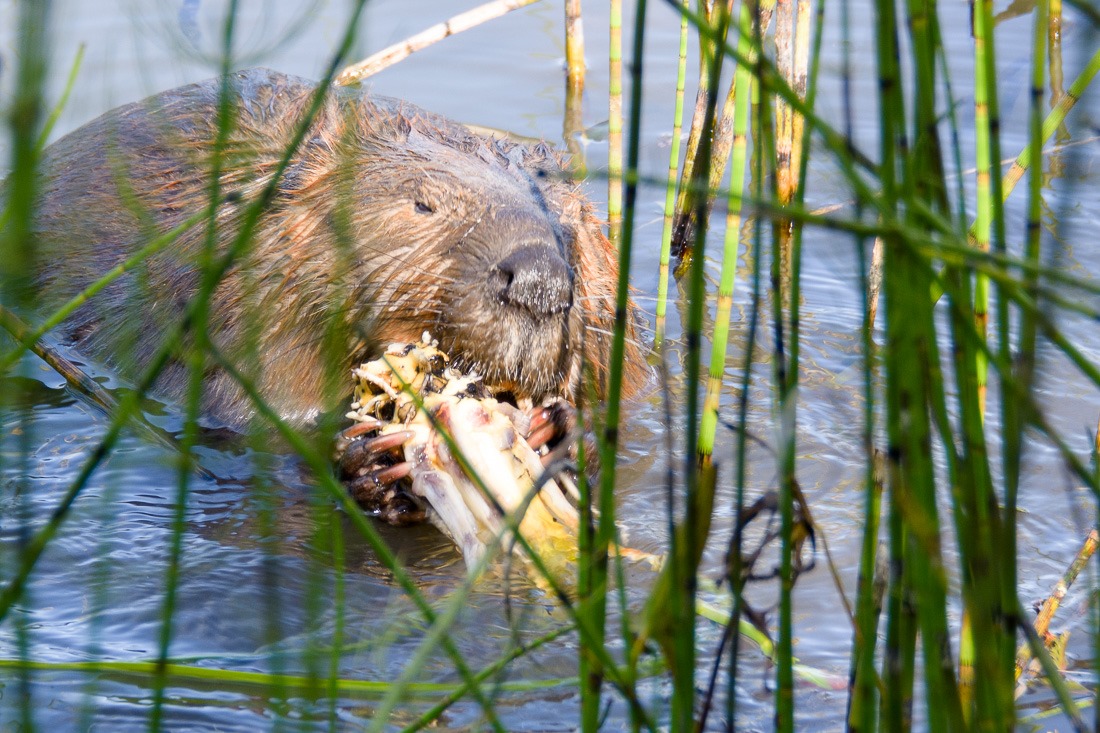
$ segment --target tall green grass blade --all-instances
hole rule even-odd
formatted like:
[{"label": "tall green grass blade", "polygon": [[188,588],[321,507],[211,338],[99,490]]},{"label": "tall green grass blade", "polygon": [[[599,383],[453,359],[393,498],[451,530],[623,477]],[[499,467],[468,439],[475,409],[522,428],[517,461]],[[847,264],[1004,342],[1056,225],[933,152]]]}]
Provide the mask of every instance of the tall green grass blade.
[{"label": "tall green grass blade", "polygon": [[[628,313],[629,275],[633,246],[642,105],[645,26],[647,3],[641,0],[636,4],[632,48],[630,111],[626,175],[623,196],[623,225],[618,248],[619,279],[616,288],[616,302],[607,390],[607,402],[600,446],[599,514],[593,543],[589,582],[589,596],[581,601],[581,624],[586,624],[601,648],[605,638],[608,551],[616,537],[614,494],[625,346]],[[605,673],[602,662],[587,660],[594,663],[587,667],[582,677],[593,689],[586,690],[589,697],[583,700],[582,729],[595,730],[599,724],[599,684]],[[613,28],[617,11],[613,7]]]},{"label": "tall green grass blade", "polygon": [[[33,270],[34,252],[33,220],[38,189],[37,171],[43,122],[43,92],[47,70],[50,14],[48,4],[25,1],[17,4],[19,30],[14,94],[9,107],[11,134],[11,169],[6,185],[8,217],[0,222],[0,307],[18,311],[34,302],[30,274]],[[4,488],[4,501],[16,519],[14,545],[17,555],[17,564],[21,564],[34,547],[31,532],[31,498],[33,494],[31,459],[34,449],[34,424],[29,406],[19,405],[11,422],[18,448],[11,467],[13,478]],[[13,722],[19,728],[30,731],[35,729],[36,702],[33,696],[33,670],[20,669],[12,687]],[[15,620],[15,646],[21,659],[29,659],[32,642],[30,625],[21,617]],[[11,409],[12,395],[0,395],[0,415]]]},{"label": "tall green grass blade", "polygon": [[[199,440],[199,421],[208,352],[211,344],[208,328],[210,316],[210,298],[197,300],[191,319],[191,333],[193,337],[181,358],[187,366],[188,374],[183,429],[180,444],[176,493],[174,501],[167,565],[165,570],[164,597],[157,646],[157,667],[163,671],[170,656],[176,608],[191,479],[196,463],[193,452]],[[205,242],[197,263],[202,281],[200,289],[212,293],[221,279],[216,268],[218,225],[218,208],[221,201],[221,175],[228,138],[235,123],[230,76],[234,63],[232,51],[238,11],[238,0],[230,0],[223,23],[220,77],[217,108],[217,130],[213,145],[209,177]],[[159,672],[152,681],[153,695],[149,727],[154,733],[162,729],[167,678]]]},{"label": "tall green grass blade", "polygon": [[45,121],[38,139],[37,146],[39,150],[44,149],[57,122],[67,104],[80,72],[87,44],[81,43],[78,47],[60,96]]}]

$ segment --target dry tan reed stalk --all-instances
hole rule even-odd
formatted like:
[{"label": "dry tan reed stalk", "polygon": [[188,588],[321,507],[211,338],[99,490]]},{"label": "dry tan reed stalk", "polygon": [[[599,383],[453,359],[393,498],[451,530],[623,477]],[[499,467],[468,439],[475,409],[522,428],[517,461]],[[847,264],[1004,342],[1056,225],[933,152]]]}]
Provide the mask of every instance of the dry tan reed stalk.
[{"label": "dry tan reed stalk", "polygon": [[[812,16],[812,5],[810,0],[796,0],[793,75],[791,86],[800,99],[805,99],[806,94],[810,48],[811,44],[810,31],[810,24]],[[792,111],[791,171],[790,175],[792,190],[797,191],[800,183],[799,179],[803,154],[804,118],[799,112]]]},{"label": "dry tan reed stalk", "polygon": [[495,0],[455,16],[376,53],[356,64],[347,67],[337,76],[333,83],[337,86],[351,86],[401,61],[416,52],[444,39],[504,15],[512,11],[534,3],[539,0]]},{"label": "dry tan reed stalk", "polygon": [[583,90],[586,69],[584,56],[585,50],[581,0],[565,0],[565,41],[567,76],[569,88],[578,87]]},{"label": "dry tan reed stalk", "polygon": [[[775,23],[776,67],[781,77],[802,99],[805,95],[809,60],[810,28],[810,0],[777,0],[775,11]],[[802,162],[802,143],[804,120],[787,101],[777,96],[775,101],[776,111],[776,189],[779,203],[784,206],[794,200],[799,187],[799,173]],[[792,237],[793,233],[789,219],[781,219],[776,222],[780,239],[781,281],[785,290],[790,277]],[[785,292],[783,302],[788,299]]]},{"label": "dry tan reed stalk", "polygon": [[609,49],[609,71],[608,164],[607,168],[608,182],[608,236],[612,244],[617,248],[620,240],[622,221],[623,193],[623,141],[622,126],[623,122],[622,79],[622,0],[610,0]]},{"label": "dry tan reed stalk", "polygon": [[868,310],[868,321],[872,329],[876,318],[882,282],[882,272],[884,256],[882,238],[876,236],[872,248],[871,263],[868,272],[868,292],[867,296]]},{"label": "dry tan reed stalk", "polygon": [[574,176],[578,178],[585,178],[587,174],[587,166],[584,149],[580,139],[584,130],[583,115],[583,78],[578,85],[567,79],[565,94],[565,103],[563,121],[563,139],[569,154],[569,166]]},{"label": "dry tan reed stalk", "polygon": [[[776,97],[775,125],[776,173],[776,183],[779,202],[783,204],[791,202],[795,190],[791,180],[791,149],[793,133],[793,110],[782,98]],[[794,17],[792,0],[777,0],[775,15],[775,32],[776,68],[782,79],[793,86],[793,69]]]},{"label": "dry tan reed stalk", "polygon": [[567,70],[563,124],[563,139],[570,154],[569,163],[574,175],[579,178],[585,178],[587,171],[584,150],[579,138],[584,129],[583,118],[583,93],[585,82],[585,72],[583,22],[581,10],[581,0],[566,0],[565,9],[565,30],[566,62]]}]

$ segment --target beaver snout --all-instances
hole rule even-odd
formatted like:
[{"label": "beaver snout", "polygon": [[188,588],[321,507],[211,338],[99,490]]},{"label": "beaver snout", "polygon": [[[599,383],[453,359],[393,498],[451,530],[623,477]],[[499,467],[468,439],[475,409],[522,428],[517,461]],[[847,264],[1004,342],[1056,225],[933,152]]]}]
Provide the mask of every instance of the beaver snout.
[{"label": "beaver snout", "polygon": [[546,245],[537,244],[521,246],[496,264],[489,272],[488,279],[490,290],[502,304],[523,309],[536,316],[549,316],[566,312],[573,304],[573,273],[569,266],[555,249]]}]

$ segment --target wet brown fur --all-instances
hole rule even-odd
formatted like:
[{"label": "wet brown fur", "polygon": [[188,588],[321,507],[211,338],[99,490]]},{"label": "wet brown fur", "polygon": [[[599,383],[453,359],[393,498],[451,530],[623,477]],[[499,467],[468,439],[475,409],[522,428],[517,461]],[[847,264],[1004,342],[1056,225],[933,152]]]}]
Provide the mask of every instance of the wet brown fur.
[{"label": "wet brown fur", "polygon": [[[413,341],[429,330],[460,365],[523,397],[578,396],[585,362],[602,388],[608,367],[618,262],[589,203],[563,172],[558,155],[544,145],[526,146],[482,137],[446,119],[400,101],[341,89],[330,94],[279,182],[274,200],[261,216],[252,243],[217,288],[210,304],[210,338],[256,379],[263,395],[281,414],[300,425],[341,404],[350,391],[348,368],[390,342]],[[38,220],[42,267],[38,285],[46,308],[71,297],[157,234],[178,225],[209,203],[219,80],[209,80],[111,111],[52,145],[44,155],[42,199]],[[62,328],[73,349],[105,362],[131,378],[144,367],[195,292],[208,227],[204,221],[81,308]],[[215,243],[219,254],[233,242],[248,206],[268,184],[315,90],[309,82],[262,69],[234,73],[235,124],[223,157]],[[558,317],[533,318],[494,300],[483,278],[512,247],[534,240],[552,243],[572,271],[572,306]],[[227,426],[242,427],[255,410],[226,372],[210,367],[204,377],[204,412]],[[184,398],[187,370],[178,353],[157,383],[157,391],[172,401]],[[628,389],[643,382],[644,364],[631,323],[624,378]]]}]

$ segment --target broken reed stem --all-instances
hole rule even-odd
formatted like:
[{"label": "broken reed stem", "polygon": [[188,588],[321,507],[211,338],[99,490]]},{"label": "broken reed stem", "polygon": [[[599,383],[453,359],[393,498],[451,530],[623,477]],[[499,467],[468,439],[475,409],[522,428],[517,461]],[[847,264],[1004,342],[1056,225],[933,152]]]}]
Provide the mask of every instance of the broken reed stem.
[{"label": "broken reed stem", "polygon": [[622,0],[611,0],[610,5],[609,40],[609,106],[608,129],[608,216],[609,240],[617,250],[621,236],[623,199],[622,69]]},{"label": "broken reed stem", "polygon": [[[1038,635],[1048,646],[1053,641],[1049,632],[1051,623],[1064,598],[1080,573],[1095,553],[1100,542],[1100,533],[1095,528],[1089,533],[1075,557],[1042,604],[1032,625]],[[1017,680],[1032,660],[1030,644],[1025,642],[1018,648],[1015,672]]]},{"label": "broken reed stem", "polygon": [[566,76],[565,105],[563,123],[563,139],[569,154],[569,166],[575,178],[582,179],[587,176],[587,167],[580,137],[584,129],[583,118],[583,94],[586,70],[584,56],[583,20],[581,12],[581,0],[566,0],[565,15],[565,39],[567,72]]},{"label": "broken reed stem", "polygon": [[563,140],[569,153],[569,166],[575,178],[582,179],[588,175],[583,146],[580,141],[580,136],[583,131],[583,93],[585,82],[585,71],[583,21],[581,10],[581,0],[566,0],[565,14],[566,82],[563,124]]},{"label": "broken reed stem", "polygon": [[532,4],[539,0],[495,0],[455,16],[376,53],[358,63],[349,66],[339,73],[333,83],[337,86],[352,86],[360,83],[365,79],[444,39],[504,15],[512,11]]},{"label": "broken reed stem", "polygon": [[[681,14],[681,23],[676,94],[674,104],[674,119],[671,139],[662,232],[655,329],[655,344],[659,349],[663,343],[665,330],[671,254],[671,242],[675,209],[677,172],[679,167],[685,90],[688,26],[686,14]],[[683,7],[687,9],[689,0],[683,0]]]},{"label": "broken reed stem", "polygon": [[[795,11],[794,55],[792,73],[789,83],[800,99],[805,99],[807,91],[807,81],[811,44],[810,23],[812,16],[811,0],[797,0]],[[792,109],[791,114],[791,159],[790,184],[792,192],[797,192],[800,184],[800,172],[804,152],[803,147],[805,120],[800,113]]]},{"label": "broken reed stem", "polygon": [[[696,202],[698,195],[709,199],[708,192],[695,190],[697,183],[695,168],[704,164],[699,158],[704,131],[708,124],[713,124],[711,142],[717,145],[717,122],[709,123],[706,119],[711,80],[708,71],[708,54],[717,54],[720,49],[719,40],[700,37],[699,58],[699,81],[683,166],[680,175],[679,192],[676,201],[670,253],[678,259],[675,270],[677,279],[681,277],[689,270],[691,245],[694,240]],[[714,1],[702,3],[702,19],[711,29],[715,27]],[[719,165],[724,165],[724,155]]]},{"label": "broken reed stem", "polygon": [[586,69],[584,55],[585,51],[581,0],[565,0],[565,44],[567,75],[567,81],[569,88],[583,89]]},{"label": "broken reed stem", "polygon": [[[780,204],[790,203],[796,187],[791,183],[791,149],[793,133],[793,110],[781,97],[776,97],[775,103],[776,107],[775,119],[776,131],[776,183]],[[794,54],[792,49],[794,32],[793,0],[777,0],[775,16],[775,34],[776,68],[781,77],[792,86]]]}]

